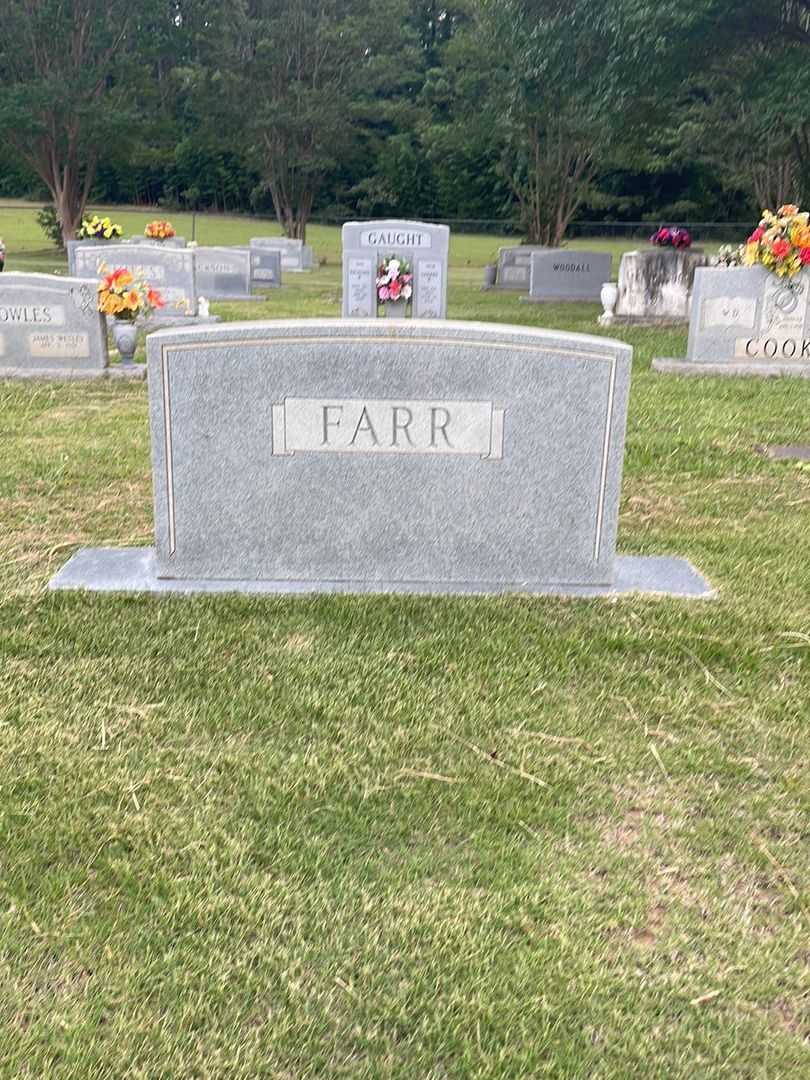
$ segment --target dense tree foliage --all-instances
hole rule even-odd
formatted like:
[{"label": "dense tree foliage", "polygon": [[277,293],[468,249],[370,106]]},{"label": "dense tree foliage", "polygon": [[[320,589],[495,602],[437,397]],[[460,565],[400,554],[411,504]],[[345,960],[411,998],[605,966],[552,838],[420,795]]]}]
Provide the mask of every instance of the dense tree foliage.
[{"label": "dense tree foliage", "polygon": [[0,50],[0,196],[30,195],[54,201],[65,236],[72,234],[87,199],[273,212],[289,236],[304,236],[309,218],[389,214],[511,221],[531,240],[557,244],[577,215],[608,219],[725,219],[756,214],[761,206],[810,195],[810,0],[536,0],[417,0],[392,14],[370,0],[143,0],[136,6],[119,0],[6,0]]}]

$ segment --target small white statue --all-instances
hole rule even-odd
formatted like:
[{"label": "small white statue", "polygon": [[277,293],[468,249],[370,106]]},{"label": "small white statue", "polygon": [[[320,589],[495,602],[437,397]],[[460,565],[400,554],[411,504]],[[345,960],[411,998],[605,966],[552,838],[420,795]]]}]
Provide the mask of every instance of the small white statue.
[{"label": "small white statue", "polygon": [[200,297],[198,300],[198,313],[201,318],[209,318],[209,301],[204,297]]}]

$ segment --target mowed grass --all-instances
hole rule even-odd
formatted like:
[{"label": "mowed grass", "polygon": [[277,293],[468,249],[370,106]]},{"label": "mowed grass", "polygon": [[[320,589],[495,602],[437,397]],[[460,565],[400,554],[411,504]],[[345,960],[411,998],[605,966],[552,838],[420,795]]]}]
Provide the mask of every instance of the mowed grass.
[{"label": "mowed grass", "polygon": [[[322,1077],[799,1078],[810,1072],[809,724],[810,716],[810,471],[756,455],[757,444],[808,442],[808,385],[801,380],[679,380],[650,374],[652,355],[684,355],[685,334],[669,329],[616,330],[636,348],[619,534],[622,551],[686,555],[718,588],[717,600],[382,597],[198,598],[49,594],[46,581],[80,545],[149,544],[153,525],[145,384],[0,384],[0,1074],[4,1077]],[[453,262],[450,315],[595,332],[596,305],[523,305],[512,295],[479,292],[480,271]],[[269,318],[336,314],[339,282],[330,265],[292,278],[260,310]],[[215,305],[224,318],[256,318],[258,305]]]}]

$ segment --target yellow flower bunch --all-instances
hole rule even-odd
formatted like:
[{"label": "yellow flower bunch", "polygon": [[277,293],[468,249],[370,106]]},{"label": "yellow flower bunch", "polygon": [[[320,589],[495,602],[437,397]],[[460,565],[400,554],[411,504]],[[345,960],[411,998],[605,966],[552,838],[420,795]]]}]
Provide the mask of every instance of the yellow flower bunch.
[{"label": "yellow flower bunch", "polygon": [[176,236],[176,232],[170,221],[160,220],[149,222],[145,227],[144,234],[147,238],[161,240],[169,239]]},{"label": "yellow flower bunch", "polygon": [[106,267],[101,266],[100,271],[104,275],[98,285],[98,309],[103,314],[130,321],[134,321],[139,314],[147,313],[155,308],[163,308],[165,304],[159,292],[151,288],[145,281],[136,278],[128,268],[119,268],[106,274]]},{"label": "yellow flower bunch", "polygon": [[78,234],[78,239],[113,239],[121,236],[123,232],[122,226],[112,222],[109,217],[99,218],[96,214],[90,219],[84,219]]},{"label": "yellow flower bunch", "polygon": [[780,277],[792,277],[798,274],[804,266],[810,264],[810,212],[801,212],[796,204],[786,204],[774,212],[764,210],[759,224],[749,237],[745,245],[742,262],[747,266],[761,265]]}]

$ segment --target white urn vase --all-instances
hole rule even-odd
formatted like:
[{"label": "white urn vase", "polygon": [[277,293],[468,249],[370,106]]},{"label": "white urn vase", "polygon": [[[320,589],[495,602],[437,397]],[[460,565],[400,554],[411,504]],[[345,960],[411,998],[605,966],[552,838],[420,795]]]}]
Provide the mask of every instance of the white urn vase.
[{"label": "white urn vase", "polygon": [[612,324],[614,320],[614,313],[619,294],[618,285],[612,282],[607,282],[602,285],[600,292],[600,298],[603,308],[603,313],[599,316],[598,321],[600,325],[607,326]]}]

